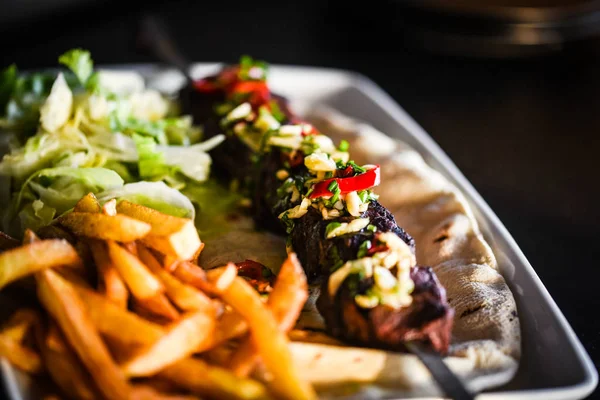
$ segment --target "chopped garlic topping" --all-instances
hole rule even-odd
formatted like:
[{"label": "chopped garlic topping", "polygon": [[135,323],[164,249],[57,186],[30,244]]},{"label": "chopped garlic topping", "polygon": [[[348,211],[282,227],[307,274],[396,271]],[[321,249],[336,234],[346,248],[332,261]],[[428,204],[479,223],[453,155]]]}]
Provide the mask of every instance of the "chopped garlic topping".
[{"label": "chopped garlic topping", "polygon": [[267,144],[273,146],[294,149],[292,150],[300,148],[302,141],[302,136],[272,136],[268,138]]},{"label": "chopped garlic topping", "polygon": [[341,216],[341,212],[339,210],[335,209],[329,209],[325,207],[323,207],[321,211],[322,215],[325,220],[328,220],[340,217]]},{"label": "chopped garlic topping", "polygon": [[300,204],[292,208],[281,213],[279,216],[280,220],[285,214],[290,219],[296,219],[301,217],[305,215],[306,214],[311,203],[311,200],[307,198],[304,198]]},{"label": "chopped garlic topping", "polygon": [[300,125],[284,125],[279,128],[279,133],[280,135],[291,136],[301,136],[302,134],[302,126]]},{"label": "chopped garlic topping", "polygon": [[62,73],[59,73],[53,84],[49,95],[40,109],[40,121],[43,128],[49,132],[54,132],[61,128],[69,119],[71,114],[73,102],[73,95]]},{"label": "chopped garlic topping", "polygon": [[387,291],[393,289],[396,285],[397,281],[389,269],[383,267],[377,266],[374,270],[374,275],[375,285],[379,287],[382,290]]},{"label": "chopped garlic topping", "polygon": [[360,231],[368,225],[370,221],[368,218],[357,218],[348,223],[341,223],[341,225],[333,229],[328,233],[327,238],[328,239],[346,234]]},{"label": "chopped garlic topping", "polygon": [[328,154],[319,152],[317,153],[313,153],[305,157],[304,161],[305,165],[309,170],[316,171],[322,171],[326,172],[331,171],[335,171],[337,167],[335,161],[329,158]]},{"label": "chopped garlic topping", "polygon": [[356,191],[354,191],[346,194],[345,199],[348,212],[353,216],[361,216],[360,207],[362,203]]},{"label": "chopped garlic topping", "polygon": [[266,132],[270,130],[274,130],[280,128],[280,123],[269,113],[261,113],[254,123],[254,126],[262,132]]},{"label": "chopped garlic topping", "polygon": [[252,108],[250,104],[251,103],[246,102],[241,104],[229,112],[225,118],[228,122],[236,121],[237,120],[246,118],[252,112]]},{"label": "chopped garlic topping", "polygon": [[335,151],[331,154],[331,157],[334,161],[338,162],[339,161],[343,162],[345,164],[349,161],[349,157],[350,157],[348,152]]},{"label": "chopped garlic topping", "polygon": [[341,285],[348,275],[355,273],[362,272],[366,278],[373,275],[373,261],[370,257],[365,257],[360,259],[346,262],[344,265],[330,275],[328,282],[328,293],[333,297]]},{"label": "chopped garlic topping", "polygon": [[410,248],[402,239],[392,232],[384,232],[379,235],[378,239],[386,244],[393,252],[397,252],[399,260],[398,261],[400,269],[407,269],[412,267],[416,265],[416,259]]},{"label": "chopped garlic topping", "polygon": [[320,134],[318,135],[314,135],[308,136],[315,145],[323,152],[328,153],[330,154],[335,152],[336,148],[332,140],[327,136]]},{"label": "chopped garlic topping", "polygon": [[358,306],[365,309],[368,309],[376,307],[379,303],[379,299],[375,296],[363,295],[356,295],[354,299]]}]

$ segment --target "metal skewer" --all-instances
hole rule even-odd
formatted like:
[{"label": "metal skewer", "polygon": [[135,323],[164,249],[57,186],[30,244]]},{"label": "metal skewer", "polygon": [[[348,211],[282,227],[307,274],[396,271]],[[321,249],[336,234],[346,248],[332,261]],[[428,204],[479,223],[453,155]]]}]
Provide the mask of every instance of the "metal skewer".
[{"label": "metal skewer", "polygon": [[457,400],[474,400],[475,396],[466,388],[460,380],[448,367],[443,361],[442,357],[437,353],[432,351],[422,344],[417,342],[408,342],[404,344],[408,350],[419,358],[427,368],[442,390],[450,399]]},{"label": "metal skewer", "polygon": [[[138,43],[145,51],[150,53],[159,60],[176,68],[183,74],[190,83],[195,81],[189,73],[190,67],[190,63],[177,48],[174,42],[170,37],[164,24],[158,19],[152,16],[146,16],[141,22],[140,30],[138,38]],[[457,376],[448,368],[439,354],[428,349],[425,345],[418,342],[409,342],[405,344],[407,349],[422,361],[446,396],[454,400],[474,400],[475,398],[463,384]]]}]

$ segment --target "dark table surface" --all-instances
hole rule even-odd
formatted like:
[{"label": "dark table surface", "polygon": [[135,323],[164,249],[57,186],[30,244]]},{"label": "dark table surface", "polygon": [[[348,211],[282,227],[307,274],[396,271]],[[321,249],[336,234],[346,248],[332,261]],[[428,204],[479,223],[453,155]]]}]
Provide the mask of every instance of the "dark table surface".
[{"label": "dark table surface", "polygon": [[70,48],[80,46],[89,49],[98,64],[154,61],[133,48],[132,38],[140,11],[156,11],[170,23],[172,32],[186,54],[195,61],[235,61],[244,53],[276,63],[346,68],[365,74],[386,90],[441,146],[494,210],[514,237],[594,360],[596,367],[600,364],[600,320],[597,312],[600,302],[596,281],[600,278],[599,212],[600,96],[600,40],[592,39],[566,46],[562,51],[534,58],[512,59],[484,59],[435,55],[420,50],[418,41],[411,41],[396,27],[392,15],[380,14],[374,23],[366,18],[344,17],[344,3],[307,2],[292,6],[282,1],[267,4],[215,2],[207,6],[197,2],[172,1],[167,4],[152,2],[102,1],[96,7],[61,15],[55,15],[5,28],[1,57],[4,65],[15,62],[22,68],[55,67],[57,55]]}]

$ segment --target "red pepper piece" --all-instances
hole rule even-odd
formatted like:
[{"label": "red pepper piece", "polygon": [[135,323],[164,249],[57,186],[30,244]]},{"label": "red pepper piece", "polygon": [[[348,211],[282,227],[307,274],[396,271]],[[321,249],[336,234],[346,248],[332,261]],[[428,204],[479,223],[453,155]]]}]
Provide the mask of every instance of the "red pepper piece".
[{"label": "red pepper piece", "polygon": [[240,81],[235,84],[232,89],[230,93],[250,93],[249,101],[253,107],[258,107],[269,102],[270,98],[270,92],[265,81]]},{"label": "red pepper piece", "polygon": [[355,191],[365,190],[371,188],[380,184],[380,166],[377,165],[362,174],[350,177],[340,178],[333,178],[318,182],[313,186],[313,191],[308,198],[316,198],[324,196],[333,196],[333,194],[328,188],[332,181],[337,181],[338,186],[342,194],[344,194]]},{"label": "red pepper piece", "polygon": [[199,79],[201,80],[194,81],[193,85],[195,89],[201,92],[206,93],[213,93],[221,89],[220,88],[220,87],[216,81],[214,81],[206,79]]},{"label": "red pepper piece", "polygon": [[367,255],[370,256],[376,253],[381,252],[387,251],[389,248],[385,245],[379,245],[372,247],[367,250]]},{"label": "red pepper piece", "polygon": [[303,136],[317,135],[319,133],[315,127],[309,124],[304,125],[308,127],[308,129],[303,129],[302,133],[302,137]]}]

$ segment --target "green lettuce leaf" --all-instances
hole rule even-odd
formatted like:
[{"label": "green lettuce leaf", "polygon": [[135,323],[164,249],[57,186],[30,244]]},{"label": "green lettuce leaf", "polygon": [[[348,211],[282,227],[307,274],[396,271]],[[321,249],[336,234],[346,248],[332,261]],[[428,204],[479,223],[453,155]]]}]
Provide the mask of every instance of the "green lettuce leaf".
[{"label": "green lettuce leaf", "polygon": [[[54,218],[72,209],[81,198],[90,192],[97,193],[124,186],[124,180],[114,171],[103,168],[57,167],[42,169],[31,175],[22,186],[20,191],[13,198],[11,206],[6,212],[3,221],[5,231],[16,232],[18,236],[27,228],[35,228],[48,223]],[[15,227],[14,221],[17,215],[21,221],[21,226]]]},{"label": "green lettuce leaf", "polygon": [[82,49],[77,48],[68,51],[60,56],[59,55],[58,61],[69,68],[76,76],[81,84],[85,86],[93,72],[93,63],[90,54],[90,52]]},{"label": "green lettuce leaf", "polygon": [[164,213],[175,216],[195,219],[195,209],[190,199],[177,190],[170,187],[162,181],[154,182],[143,182],[130,183],[121,187],[105,191],[97,194],[98,200],[103,203],[112,199],[125,200],[152,208]]}]

